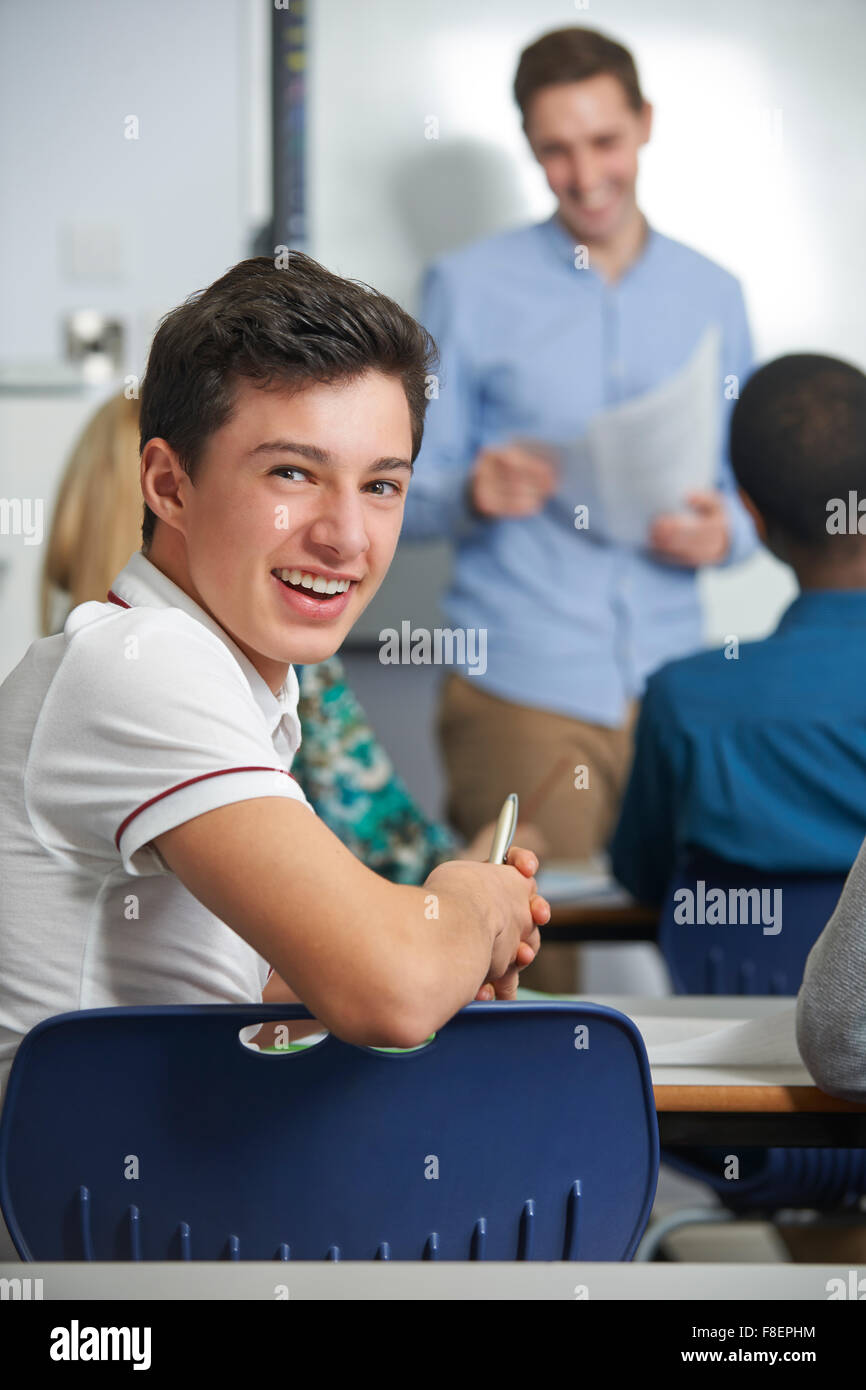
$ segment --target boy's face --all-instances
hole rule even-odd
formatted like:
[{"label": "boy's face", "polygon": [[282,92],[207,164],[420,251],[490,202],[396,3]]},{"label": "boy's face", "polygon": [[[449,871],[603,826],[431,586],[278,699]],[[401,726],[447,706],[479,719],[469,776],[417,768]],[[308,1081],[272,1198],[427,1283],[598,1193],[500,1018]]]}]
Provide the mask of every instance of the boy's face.
[{"label": "boy's face", "polygon": [[614,75],[602,74],[585,80],[544,87],[533,96],[527,111],[526,134],[535,157],[543,167],[550,189],[559,199],[559,214],[579,242],[590,245],[609,241],[626,225],[636,206],[636,186],[639,148],[649,139],[652,113],[648,103],[641,114],[629,107],[624,87]]},{"label": "boy's face", "polygon": [[[401,380],[370,370],[356,380],[306,386],[295,394],[279,389],[264,390],[247,380],[239,381],[233,418],[210,437],[196,469],[194,486],[185,475],[179,480],[184,504],[176,532],[183,534],[186,566],[194,597],[231,636],[275,692],[282,683],[288,663],[316,663],[334,654],[379,587],[392,560],[401,528],[406,490],[411,476],[411,419]],[[342,581],[333,597],[323,597],[300,584],[301,576]]]}]

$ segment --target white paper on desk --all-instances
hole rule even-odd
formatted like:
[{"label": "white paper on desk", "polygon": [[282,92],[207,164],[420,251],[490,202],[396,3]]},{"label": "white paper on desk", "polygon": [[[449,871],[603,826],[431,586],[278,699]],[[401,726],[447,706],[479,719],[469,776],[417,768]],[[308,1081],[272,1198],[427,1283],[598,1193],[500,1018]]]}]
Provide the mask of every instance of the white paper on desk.
[{"label": "white paper on desk", "polygon": [[635,1020],[646,1046],[650,1066],[803,1066],[797,1046],[795,1026],[796,1004],[792,1003],[790,1007],[762,1018],[745,1020],[669,1017],[647,1017]]},{"label": "white paper on desk", "polygon": [[659,387],[593,415],[584,436],[560,449],[560,501],[567,501],[570,513],[581,502],[589,507],[587,534],[634,546],[645,546],[651,522],[661,514],[686,510],[685,497],[689,492],[712,489],[716,483],[720,396],[721,333],[717,325],[709,325],[688,362]]},{"label": "white paper on desk", "polygon": [[613,906],[626,905],[632,901],[630,895],[611,876],[609,862],[606,857],[598,856],[584,861],[554,860],[544,861],[536,875],[537,891],[551,903],[579,904],[585,901]]}]

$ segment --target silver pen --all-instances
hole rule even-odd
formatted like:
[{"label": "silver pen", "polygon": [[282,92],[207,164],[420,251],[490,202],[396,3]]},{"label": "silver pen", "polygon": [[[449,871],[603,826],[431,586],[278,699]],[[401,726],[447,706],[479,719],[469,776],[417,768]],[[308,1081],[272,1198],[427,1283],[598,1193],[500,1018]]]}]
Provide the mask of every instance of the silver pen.
[{"label": "silver pen", "polygon": [[491,850],[488,862],[493,863],[504,863],[514,835],[518,818],[518,795],[512,793],[507,796],[500,812],[494,832]]}]

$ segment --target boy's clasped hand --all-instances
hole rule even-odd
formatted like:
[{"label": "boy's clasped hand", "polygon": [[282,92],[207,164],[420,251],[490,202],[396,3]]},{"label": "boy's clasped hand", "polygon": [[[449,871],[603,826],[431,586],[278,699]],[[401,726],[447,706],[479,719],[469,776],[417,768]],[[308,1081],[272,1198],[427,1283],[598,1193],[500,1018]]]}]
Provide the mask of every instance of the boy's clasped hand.
[{"label": "boy's clasped hand", "polygon": [[447,897],[456,893],[477,900],[480,914],[493,924],[493,946],[487,975],[475,995],[477,1001],[516,1000],[520,970],[531,964],[540,948],[539,927],[550,920],[551,911],[547,900],[538,894],[535,877],[539,864],[537,856],[527,849],[512,845],[505,864],[482,863],[465,860],[452,861],[439,865],[428,877],[424,886]]}]

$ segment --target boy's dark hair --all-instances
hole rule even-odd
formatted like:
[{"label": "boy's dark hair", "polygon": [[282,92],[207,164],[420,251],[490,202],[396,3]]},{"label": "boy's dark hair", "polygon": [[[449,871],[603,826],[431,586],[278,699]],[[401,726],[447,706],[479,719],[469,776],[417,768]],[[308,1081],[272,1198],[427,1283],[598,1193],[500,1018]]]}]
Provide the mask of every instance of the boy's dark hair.
[{"label": "boy's dark hair", "polygon": [[634,59],[626,48],[598,31],[579,27],[569,27],[546,33],[521,52],[514,82],[514,96],[522,114],[524,131],[526,130],[528,110],[532,98],[540,89],[554,85],[578,82],[603,74],[612,75],[622,84],[629,107],[639,113],[645,105]]},{"label": "boy's dark hair", "polygon": [[[394,301],[360,281],[345,279],[333,274],[301,251],[288,251],[286,268],[279,268],[269,256],[246,259],[163,318],[153,339],[141,391],[140,446],[158,436],[173,447],[191,478],[207,439],[231,418],[238,380],[243,377],[260,385],[299,388],[310,382],[331,383],[356,377],[370,368],[401,379],[411,415],[413,463],[420,449],[426,412],[428,375],[438,364],[436,345],[430,334]],[[148,551],[157,517],[145,503],[142,530],[143,550]]]},{"label": "boy's dark hair", "polygon": [[815,354],[785,355],[760,368],[750,377],[733,411],[730,432],[730,455],[734,475],[766,521],[769,541],[775,537],[812,550],[823,550],[833,538],[827,527],[829,500],[839,497],[847,503],[850,489],[866,496],[866,377],[858,368],[842,360]]}]

